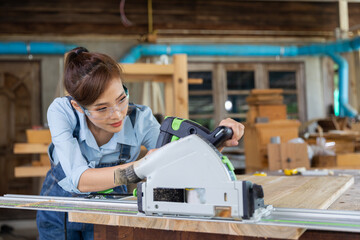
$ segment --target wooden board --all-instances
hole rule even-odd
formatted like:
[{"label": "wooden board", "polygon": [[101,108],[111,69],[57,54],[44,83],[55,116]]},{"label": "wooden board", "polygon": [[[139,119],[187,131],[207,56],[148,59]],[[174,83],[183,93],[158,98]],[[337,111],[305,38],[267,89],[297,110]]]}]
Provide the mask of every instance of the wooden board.
[{"label": "wooden board", "polygon": [[32,143],[16,143],[14,146],[14,150],[13,150],[15,154],[32,154],[32,153],[36,154],[47,153],[48,148],[48,144]]},{"label": "wooden board", "polygon": [[50,144],[51,142],[51,137],[50,130],[48,129],[42,129],[36,130],[32,129],[28,129],[26,130],[27,142],[30,143],[41,143]]},{"label": "wooden board", "polygon": [[14,170],[15,177],[45,177],[47,173],[50,169],[50,166],[22,166],[20,167],[15,167],[15,172]]},{"label": "wooden board", "polygon": [[[80,222],[107,225],[145,228],[166,230],[179,231],[209,233],[224,234],[242,236],[264,237],[294,239],[299,238],[305,229],[286,227],[265,226],[222,222],[209,222],[193,220],[177,220],[158,217],[133,216],[109,215],[103,214],[69,213],[69,220],[75,222]],[[283,177],[273,176],[269,177],[249,176],[245,175],[243,176],[238,176],[239,180],[249,180],[263,186],[265,195],[265,203],[274,205],[276,207],[327,209],[339,196],[353,184],[353,176],[329,177],[302,177],[298,176],[288,177]]]},{"label": "wooden board", "polygon": [[348,169],[344,170],[337,169],[335,170],[334,171],[335,175],[349,175],[353,176],[355,181],[353,186],[352,186],[333,203],[329,208],[329,209],[338,210],[345,210],[360,211],[360,170],[356,169],[352,170]]},{"label": "wooden board", "polygon": [[272,95],[283,94],[283,89],[252,89],[251,91],[251,95]]},{"label": "wooden board", "polygon": [[282,177],[274,176],[263,177],[253,176],[247,176],[238,176],[238,180],[248,180],[263,186],[265,198],[265,204],[270,204],[276,207],[295,208],[326,209],[345,191],[353,185],[355,179],[351,176],[337,176],[339,177],[331,176],[312,177],[292,176],[280,176]]},{"label": "wooden board", "polygon": [[345,154],[337,154],[336,158],[337,166],[342,167],[346,167],[351,168],[355,167],[359,168],[360,166],[360,153],[347,153]]},{"label": "wooden board", "polygon": [[138,63],[134,64],[121,64],[120,67],[122,68],[125,75],[130,74],[139,74],[139,69],[141,69],[141,74],[158,75],[172,75],[174,72],[174,65],[170,64],[169,65],[153,64],[141,63]]}]

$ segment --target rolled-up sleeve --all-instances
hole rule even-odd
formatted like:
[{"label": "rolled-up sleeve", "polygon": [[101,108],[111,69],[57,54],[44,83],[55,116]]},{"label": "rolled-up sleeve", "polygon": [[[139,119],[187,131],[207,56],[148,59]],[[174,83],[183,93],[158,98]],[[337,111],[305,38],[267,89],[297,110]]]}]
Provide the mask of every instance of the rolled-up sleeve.
[{"label": "rolled-up sleeve", "polygon": [[80,177],[84,171],[93,166],[87,162],[82,153],[77,139],[73,137],[73,131],[76,125],[76,118],[70,106],[62,99],[56,99],[50,106],[47,113],[48,122],[54,146],[54,150],[52,156],[55,164],[60,163],[65,175],[65,179],[59,179],[59,185],[65,190],[70,192],[81,193],[77,188]]}]

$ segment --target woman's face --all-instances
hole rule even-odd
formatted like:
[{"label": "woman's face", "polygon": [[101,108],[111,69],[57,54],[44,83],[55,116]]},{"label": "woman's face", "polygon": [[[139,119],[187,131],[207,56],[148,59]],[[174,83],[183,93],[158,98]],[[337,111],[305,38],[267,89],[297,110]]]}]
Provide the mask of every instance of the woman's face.
[{"label": "woman's face", "polygon": [[110,82],[105,90],[96,101],[92,104],[86,107],[90,114],[88,118],[95,126],[108,132],[114,133],[118,132],[122,129],[123,125],[123,121],[127,114],[128,108],[128,98],[123,87],[122,82],[119,78],[115,78]]}]

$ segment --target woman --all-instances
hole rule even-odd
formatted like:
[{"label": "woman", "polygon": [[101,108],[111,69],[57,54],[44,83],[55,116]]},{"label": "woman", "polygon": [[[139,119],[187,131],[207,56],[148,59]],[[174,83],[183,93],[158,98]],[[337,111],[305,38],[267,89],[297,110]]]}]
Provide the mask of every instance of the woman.
[{"label": "woman", "polygon": [[[159,124],[148,107],[137,105],[129,104],[129,94],[122,82],[121,70],[116,62],[108,56],[100,53],[91,53],[84,48],[80,47],[74,49],[67,54],[65,65],[64,85],[67,91],[71,97],[56,98],[49,108],[47,118],[53,141],[49,148],[49,154],[52,166],[46,177],[40,195],[72,197],[88,195],[90,193],[111,189],[117,193],[126,193],[126,186],[116,186],[114,182],[114,170],[120,168],[126,168],[134,162],[139,154],[141,144],[151,151],[155,147],[159,132]],[[38,211],[37,222],[40,239],[93,239],[93,225],[68,222],[66,213]],[[238,144],[238,140],[242,137],[244,129],[243,125],[231,119],[226,119],[219,124],[232,128],[234,133],[232,139],[225,142],[226,146],[234,146]]]}]

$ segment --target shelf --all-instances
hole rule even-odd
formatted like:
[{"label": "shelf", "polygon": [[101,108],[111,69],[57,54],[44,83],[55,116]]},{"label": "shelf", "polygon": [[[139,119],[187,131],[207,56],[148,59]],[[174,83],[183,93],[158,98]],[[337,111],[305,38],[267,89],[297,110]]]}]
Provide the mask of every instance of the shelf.
[{"label": "shelf", "polygon": [[18,167],[15,167],[15,177],[45,177],[50,168],[50,166],[22,166]]},{"label": "shelf", "polygon": [[17,154],[42,154],[47,153],[48,148],[49,144],[43,143],[15,143],[14,148],[14,153]]}]

